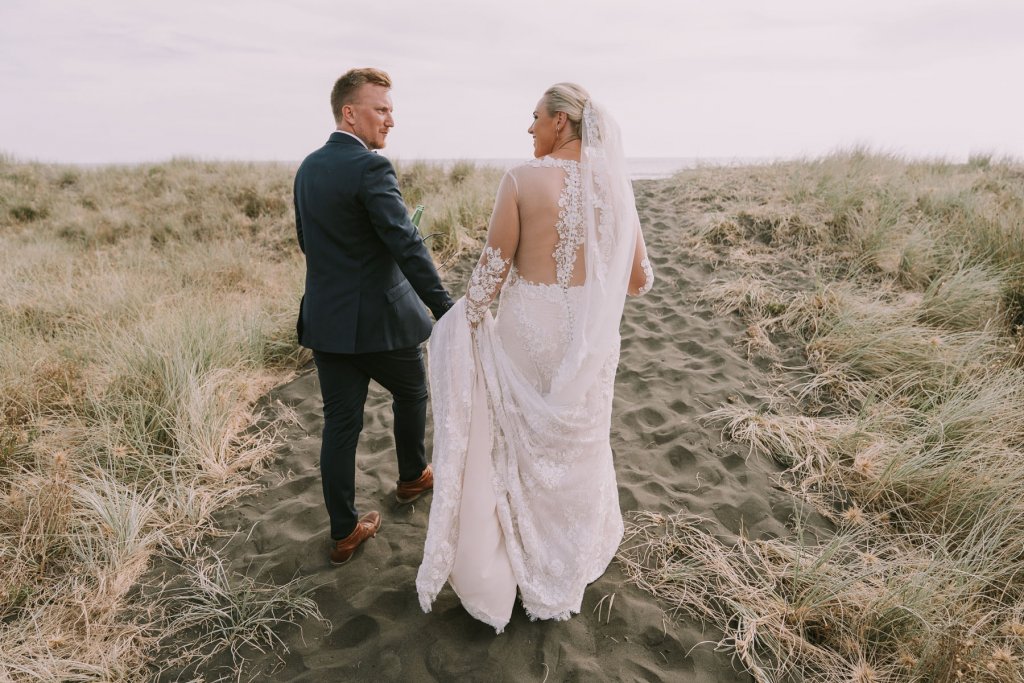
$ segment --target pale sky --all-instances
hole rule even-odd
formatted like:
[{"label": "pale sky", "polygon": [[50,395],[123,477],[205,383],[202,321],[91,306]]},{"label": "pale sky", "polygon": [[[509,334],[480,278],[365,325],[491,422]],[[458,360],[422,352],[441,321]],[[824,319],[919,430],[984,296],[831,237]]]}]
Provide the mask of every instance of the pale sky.
[{"label": "pale sky", "polygon": [[1024,2],[1017,0],[605,0],[426,1],[230,0],[0,0],[0,151],[23,160],[84,163],[156,161],[182,155],[205,159],[298,160],[324,142],[334,126],[328,100],[333,80],[353,66],[378,66],[392,74],[396,124],[385,153],[396,158],[527,158],[532,150],[527,129],[535,103],[547,86],[566,79],[582,84],[619,119],[628,157],[786,157],[816,155],[857,144],[897,154],[961,159],[973,151],[1024,157]]}]

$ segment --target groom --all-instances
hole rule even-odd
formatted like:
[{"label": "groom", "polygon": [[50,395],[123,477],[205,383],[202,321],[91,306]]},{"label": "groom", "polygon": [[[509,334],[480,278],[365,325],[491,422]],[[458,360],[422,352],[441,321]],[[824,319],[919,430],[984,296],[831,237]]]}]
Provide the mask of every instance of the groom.
[{"label": "groom", "polygon": [[374,510],[358,517],[355,506],[355,455],[370,378],[393,394],[394,432],[399,474],[396,496],[399,503],[409,503],[433,488],[433,475],[424,450],[427,385],[419,344],[429,337],[432,325],[423,304],[439,319],[452,305],[416,227],[410,222],[391,163],[375,151],[384,147],[388,133],[393,126],[390,76],[374,68],[351,69],[336,81],[330,97],[337,128],[324,146],[307,156],[297,171],[294,188],[296,222],[299,245],[305,255],[307,274],[297,327],[300,344],[313,350],[323,399],[324,425],[320,464],[324,497],[330,519],[333,548],[329,556],[334,564],[346,563],[364,540],[375,535],[381,524],[380,514]]}]

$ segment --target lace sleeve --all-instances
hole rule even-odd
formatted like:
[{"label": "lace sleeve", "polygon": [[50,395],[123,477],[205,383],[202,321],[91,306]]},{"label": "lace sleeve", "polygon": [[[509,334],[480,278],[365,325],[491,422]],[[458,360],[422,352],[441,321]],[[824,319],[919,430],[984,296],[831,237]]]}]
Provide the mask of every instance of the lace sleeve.
[{"label": "lace sleeve", "polygon": [[487,242],[479,261],[474,269],[466,289],[466,314],[470,323],[475,326],[482,320],[487,309],[499,291],[508,273],[518,245],[520,230],[517,200],[518,187],[514,176],[509,171],[503,178],[500,184],[490,222]]},{"label": "lace sleeve", "polygon": [[467,289],[466,298],[467,318],[471,324],[476,325],[482,320],[484,313],[493,299],[507,272],[511,259],[503,258],[501,249],[488,246],[484,250],[480,260],[472,273]]}]

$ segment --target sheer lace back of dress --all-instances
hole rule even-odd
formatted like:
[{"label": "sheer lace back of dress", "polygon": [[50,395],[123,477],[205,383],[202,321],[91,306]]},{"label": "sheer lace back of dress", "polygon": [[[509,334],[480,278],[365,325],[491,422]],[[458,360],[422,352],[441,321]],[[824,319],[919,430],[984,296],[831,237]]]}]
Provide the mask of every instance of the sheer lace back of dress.
[{"label": "sheer lace back of dress", "polygon": [[[493,231],[467,286],[467,317],[474,325],[478,324],[503,284],[556,285],[566,294],[569,288],[582,285],[586,277],[584,241],[584,223],[580,163],[573,160],[542,157],[510,170],[499,188],[495,209],[515,202],[515,229],[504,230],[499,221]],[[515,233],[515,240],[503,239],[503,232]]]},{"label": "sheer lace back of dress", "polygon": [[519,238],[514,263],[516,275],[521,279],[534,284],[556,284],[563,288],[581,285],[585,280],[584,232],[580,164],[572,160],[544,157],[529,162],[510,171],[518,188]]},{"label": "sheer lace back of dress", "polygon": [[[518,271],[532,273],[536,269],[541,271],[553,269],[554,280],[525,278],[532,282],[549,284],[556,283],[563,288],[581,284],[585,278],[585,267],[575,268],[579,260],[582,266],[584,233],[580,167],[577,161],[544,157],[528,163],[529,168],[560,168],[562,176],[557,203],[558,211],[557,219],[553,225],[555,241],[554,248],[550,250],[550,264],[547,258],[540,258],[538,263],[517,263]],[[544,245],[533,251],[547,251],[543,248],[551,237],[551,229],[543,225],[531,229],[524,235],[524,239],[535,239]],[[549,184],[553,174],[545,173],[541,179]],[[539,196],[551,194],[549,190]]]}]

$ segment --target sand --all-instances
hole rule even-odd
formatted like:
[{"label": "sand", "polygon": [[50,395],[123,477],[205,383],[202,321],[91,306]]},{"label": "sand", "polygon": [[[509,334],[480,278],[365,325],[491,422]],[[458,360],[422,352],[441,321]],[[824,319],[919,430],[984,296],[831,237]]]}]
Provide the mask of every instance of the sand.
[{"label": "sand", "polygon": [[[530,622],[518,604],[504,635],[468,617],[449,588],[444,589],[430,615],[419,610],[414,582],[422,550],[430,498],[402,508],[394,502],[396,470],[389,395],[372,383],[357,460],[357,507],[382,511],[383,527],[344,567],[332,567],[328,561],[329,537],[318,468],[322,415],[317,376],[311,366],[293,381],[274,390],[268,399],[294,411],[299,420],[284,431],[281,455],[263,481],[267,488],[243,499],[217,516],[223,528],[240,530],[226,546],[233,568],[264,581],[287,581],[298,574],[322,585],[313,595],[334,629],[311,623],[281,629],[290,651],[255,656],[245,671],[256,680],[297,681],[701,681],[720,683],[753,679],[734,668],[730,653],[713,650],[719,634],[687,620],[666,620],[656,599],[625,582],[616,562],[587,590],[581,614],[566,622]],[[728,402],[760,403],[755,388],[766,381],[766,363],[748,361],[743,345],[744,327],[737,317],[718,317],[698,295],[712,278],[731,277],[730,266],[716,267],[684,248],[682,237],[693,227],[670,181],[637,181],[637,201],[657,278],[653,292],[627,302],[611,434],[622,510],[689,511],[710,519],[710,528],[726,540],[742,531],[752,537],[785,535],[796,501],[771,483],[777,468],[722,440],[721,431],[698,420],[699,416]],[[446,277],[453,292],[460,293],[469,268],[465,262]]]}]

